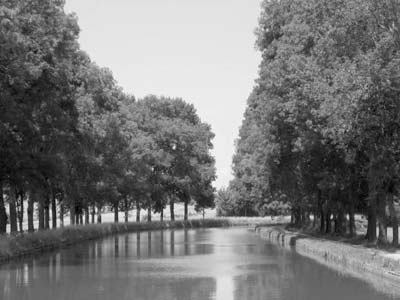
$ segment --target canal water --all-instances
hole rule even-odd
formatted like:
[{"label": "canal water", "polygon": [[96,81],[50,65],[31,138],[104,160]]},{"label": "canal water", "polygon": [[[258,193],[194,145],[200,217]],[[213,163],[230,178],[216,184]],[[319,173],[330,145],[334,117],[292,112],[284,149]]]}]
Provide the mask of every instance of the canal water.
[{"label": "canal water", "polygon": [[44,300],[49,299],[66,300],[93,299],[122,300],[126,299],[143,300],[196,300],[205,299],[228,300],[262,300],[346,300],[364,300],[393,299],[375,291],[372,287],[362,281],[342,275],[296,253],[271,244],[245,228],[220,228],[212,229],[167,230],[125,234],[86,243],[52,253],[0,266],[0,299],[25,300]]}]

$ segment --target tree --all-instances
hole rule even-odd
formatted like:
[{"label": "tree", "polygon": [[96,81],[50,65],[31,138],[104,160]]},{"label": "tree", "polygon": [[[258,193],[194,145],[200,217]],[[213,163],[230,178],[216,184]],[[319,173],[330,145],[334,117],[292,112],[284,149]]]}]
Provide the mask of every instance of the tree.
[{"label": "tree", "polygon": [[129,209],[135,205],[137,209],[147,208],[151,216],[152,210],[162,212],[168,200],[174,199],[179,196],[187,204],[192,198],[207,206],[205,199],[211,200],[208,194],[215,176],[214,161],[209,152],[212,147],[213,134],[209,125],[201,122],[193,106],[180,99],[158,98],[152,95],[138,102],[133,96],[124,94],[109,69],[97,67],[79,47],[78,40],[79,29],[75,15],[64,13],[64,0],[24,1],[3,0],[0,5],[0,131],[0,232],[5,234],[7,221],[5,202],[9,204],[11,232],[17,232],[17,219],[21,228],[24,198],[27,202],[28,231],[34,231],[34,208],[37,203],[39,230],[50,228],[50,218],[54,229],[57,225],[57,206],[59,207],[60,225],[64,225],[64,216],[69,213],[71,224],[89,223],[91,214],[93,224],[96,212],[100,223],[103,207],[112,206],[117,223],[119,210],[123,208],[127,222]]},{"label": "tree", "polygon": [[[148,147],[140,151],[146,151],[143,155],[146,160],[148,179],[150,186],[149,194],[153,201],[149,201],[144,206],[148,208],[154,204],[156,210],[161,212],[168,197],[172,208],[176,196],[185,203],[185,220],[188,216],[187,207],[190,199],[195,197],[199,190],[209,190],[215,177],[214,159],[210,156],[210,149],[212,148],[211,139],[215,136],[211,133],[210,126],[201,122],[193,106],[186,103],[182,99],[158,98],[152,95],[136,102],[136,120],[138,128],[147,139]],[[174,215],[173,208],[170,215]]]},{"label": "tree", "polygon": [[[234,179],[230,184],[229,191],[232,206],[242,204],[261,214],[270,213],[282,206],[290,208],[294,223],[301,225],[309,221],[309,213],[314,214],[314,226],[319,219],[321,232],[332,232],[332,220],[335,234],[343,235],[348,230],[353,236],[355,227],[354,216],[355,211],[366,213],[368,217],[368,238],[371,243],[376,241],[376,221],[379,226],[379,242],[386,243],[386,202],[392,206],[397,183],[399,161],[397,137],[399,131],[398,88],[398,67],[399,35],[398,26],[399,4],[395,1],[323,1],[286,0],[282,1],[264,1],[257,31],[257,46],[262,54],[259,77],[249,98],[233,161]],[[345,219],[346,213],[350,216],[347,230]]]}]

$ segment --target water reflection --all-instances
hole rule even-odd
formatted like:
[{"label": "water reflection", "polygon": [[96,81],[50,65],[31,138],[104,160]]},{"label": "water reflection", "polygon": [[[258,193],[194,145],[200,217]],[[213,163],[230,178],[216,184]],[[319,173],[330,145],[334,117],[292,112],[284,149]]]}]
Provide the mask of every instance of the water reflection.
[{"label": "water reflection", "polygon": [[150,230],[147,234],[148,242],[148,247],[147,245],[148,251],[147,250],[148,254],[149,258],[151,255],[151,247],[152,243],[151,238],[151,232]]},{"label": "water reflection", "polygon": [[174,251],[175,239],[175,232],[176,231],[172,230],[170,232],[170,238],[169,242],[170,246],[170,255],[173,256],[175,255]]},{"label": "water reflection", "polygon": [[129,254],[129,242],[130,234],[129,236],[128,234],[124,236],[124,242],[125,256],[126,258]]},{"label": "water reflection", "polygon": [[189,255],[189,240],[188,231],[186,228],[184,231],[184,243],[185,255]]},{"label": "water reflection", "polygon": [[344,277],[337,273],[308,259],[302,258],[294,253],[280,249],[263,241],[245,229],[229,229],[166,230],[134,233],[112,237],[99,241],[84,243],[78,246],[35,258],[2,266],[0,270],[0,299],[33,299],[135,299],[139,300],[166,299],[210,299],[223,300],[238,299],[303,300],[323,299],[332,300],[343,299],[368,300],[389,298],[376,292],[365,283],[355,279]]},{"label": "water reflection", "polygon": [[136,233],[136,255],[139,259],[141,255],[140,254],[140,249],[141,245],[140,240],[140,233]]}]

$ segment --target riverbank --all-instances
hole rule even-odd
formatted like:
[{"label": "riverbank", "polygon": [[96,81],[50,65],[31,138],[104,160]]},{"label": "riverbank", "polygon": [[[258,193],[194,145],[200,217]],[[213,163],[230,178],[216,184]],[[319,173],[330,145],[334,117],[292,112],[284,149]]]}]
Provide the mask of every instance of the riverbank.
[{"label": "riverbank", "polygon": [[328,267],[337,271],[342,275],[355,277],[367,282],[377,290],[395,297],[400,297],[400,253],[394,253],[383,250],[363,247],[364,246],[347,244],[342,242],[324,239],[298,232],[286,231],[283,226],[269,226],[267,227],[259,227],[257,230],[261,237],[281,246],[295,251],[301,255],[312,259]]},{"label": "riverbank", "polygon": [[110,223],[70,226],[62,228],[34,232],[15,235],[5,235],[0,237],[0,262],[6,262],[10,260],[22,257],[62,248],[82,242],[96,239],[115,234],[148,230],[173,229],[185,228],[216,227],[243,226],[254,226],[275,224],[279,223],[286,222],[286,219],[278,219],[272,220],[269,218],[217,218],[213,219],[197,219],[185,221],[182,220],[162,222],[158,221],[147,223],[148,222]]}]

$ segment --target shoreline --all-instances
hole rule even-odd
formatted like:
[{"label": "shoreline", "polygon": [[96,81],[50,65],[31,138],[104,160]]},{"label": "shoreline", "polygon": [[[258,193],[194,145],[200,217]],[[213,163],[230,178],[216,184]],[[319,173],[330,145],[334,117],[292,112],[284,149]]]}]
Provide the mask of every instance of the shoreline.
[{"label": "shoreline", "polygon": [[368,248],[361,246],[348,244],[341,242],[314,237],[303,233],[288,231],[281,226],[267,226],[269,227],[260,227],[256,229],[257,233],[263,238],[279,246],[295,252],[302,256],[309,258],[338,272],[342,275],[354,277],[366,282],[372,286],[378,291],[393,297],[400,298],[400,255],[395,256],[386,251],[377,249]]},{"label": "shoreline", "polygon": [[63,228],[51,229],[21,234],[0,236],[0,264],[4,264],[13,260],[40,254],[75,245],[81,242],[93,240],[117,234],[144,231],[168,229],[199,228],[208,228],[240,226],[249,226],[272,225],[279,224],[282,220],[278,219],[272,220],[269,218],[233,218],[195,219],[186,221],[182,220],[172,221],[158,221],[148,222],[108,223],[67,226]]}]

